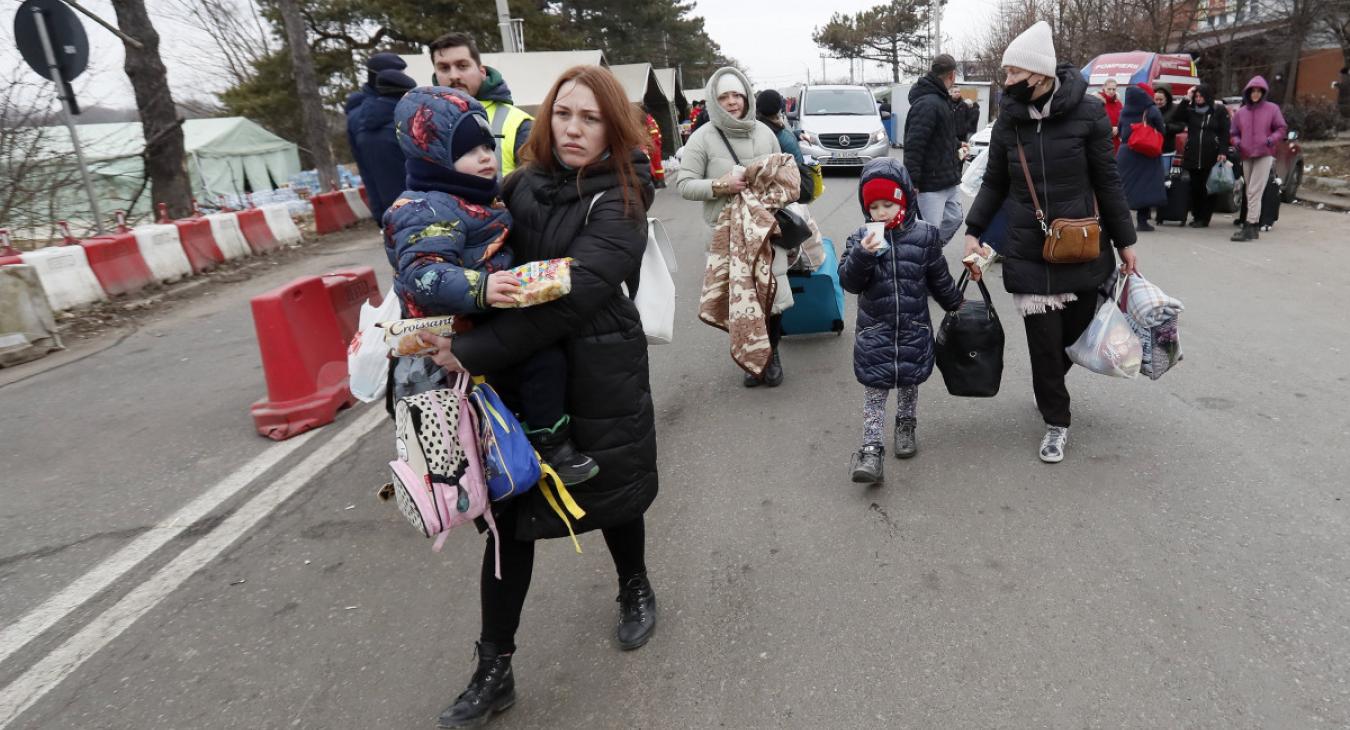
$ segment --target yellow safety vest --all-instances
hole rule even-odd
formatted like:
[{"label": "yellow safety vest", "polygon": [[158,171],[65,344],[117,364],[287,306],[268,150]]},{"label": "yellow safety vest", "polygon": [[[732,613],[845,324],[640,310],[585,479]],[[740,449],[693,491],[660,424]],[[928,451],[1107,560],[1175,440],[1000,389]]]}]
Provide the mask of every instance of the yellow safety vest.
[{"label": "yellow safety vest", "polygon": [[488,115],[493,134],[497,139],[496,155],[499,164],[500,174],[504,177],[516,169],[517,161],[515,155],[517,137],[521,124],[528,120],[533,121],[532,116],[515,106],[495,101],[488,101],[482,103]]}]

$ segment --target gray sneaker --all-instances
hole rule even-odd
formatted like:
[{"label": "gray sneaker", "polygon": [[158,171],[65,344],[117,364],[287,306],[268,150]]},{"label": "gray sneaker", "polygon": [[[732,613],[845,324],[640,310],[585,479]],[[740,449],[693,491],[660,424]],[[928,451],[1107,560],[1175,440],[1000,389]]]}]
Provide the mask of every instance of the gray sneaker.
[{"label": "gray sneaker", "polygon": [[880,483],[884,479],[883,467],[884,447],[879,444],[868,444],[853,455],[851,466],[851,478],[854,483],[867,484],[873,484]]},{"label": "gray sneaker", "polygon": [[1068,427],[1048,426],[1046,433],[1042,440],[1039,452],[1040,459],[1046,463],[1060,463],[1064,458],[1064,451],[1068,437]]}]

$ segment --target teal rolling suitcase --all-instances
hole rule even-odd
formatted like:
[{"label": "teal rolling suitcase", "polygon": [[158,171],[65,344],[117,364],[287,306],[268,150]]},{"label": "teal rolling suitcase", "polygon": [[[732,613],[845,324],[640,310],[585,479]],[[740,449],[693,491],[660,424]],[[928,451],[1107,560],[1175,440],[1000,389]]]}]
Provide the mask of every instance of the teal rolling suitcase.
[{"label": "teal rolling suitcase", "polygon": [[816,271],[810,274],[789,272],[788,276],[794,299],[794,305],[783,313],[782,325],[784,335],[797,335],[832,332],[838,334],[844,331],[844,293],[840,285],[838,271],[838,258],[832,239],[824,238],[823,242],[825,253],[824,261]]}]

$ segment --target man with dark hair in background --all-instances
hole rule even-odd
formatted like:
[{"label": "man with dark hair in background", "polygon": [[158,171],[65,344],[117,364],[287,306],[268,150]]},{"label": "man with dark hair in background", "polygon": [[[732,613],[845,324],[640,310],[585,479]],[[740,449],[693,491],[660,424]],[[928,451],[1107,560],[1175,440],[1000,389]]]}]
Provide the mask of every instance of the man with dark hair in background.
[{"label": "man with dark hair in background", "polygon": [[934,59],[929,72],[914,85],[909,94],[910,107],[906,118],[904,140],[904,163],[918,192],[918,205],[921,218],[938,229],[944,246],[954,236],[961,224],[963,216],[959,188],[961,164],[959,150],[961,142],[950,93],[957,81],[956,60],[948,54],[941,54]]},{"label": "man with dark hair in background", "polygon": [[479,100],[487,112],[493,135],[501,140],[496,148],[501,176],[505,177],[515,169],[519,162],[517,154],[529,135],[533,120],[531,116],[514,105],[509,87],[498,71],[482,64],[481,56],[472,37],[464,33],[452,32],[439,37],[429,45],[429,52],[434,68],[434,84],[458,89]]}]

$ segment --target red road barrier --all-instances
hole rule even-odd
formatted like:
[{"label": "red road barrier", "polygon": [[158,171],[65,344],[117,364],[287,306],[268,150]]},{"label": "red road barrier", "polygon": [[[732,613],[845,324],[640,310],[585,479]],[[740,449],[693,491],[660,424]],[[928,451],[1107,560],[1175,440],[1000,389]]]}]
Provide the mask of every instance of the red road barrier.
[{"label": "red road barrier", "polygon": [[12,241],[9,228],[0,228],[0,265],[16,264],[21,263],[20,256],[20,252],[12,246]]},{"label": "red road barrier", "polygon": [[224,262],[225,258],[214,238],[210,222],[204,218],[190,218],[171,221],[177,229],[182,246],[194,274],[202,273]]},{"label": "red road barrier", "polygon": [[316,232],[321,235],[335,232],[352,225],[356,222],[356,218],[345,198],[344,194],[340,192],[324,193],[311,196],[310,201],[313,206],[315,216]]},{"label": "red road barrier", "polygon": [[334,421],[338,411],[355,403],[347,384],[347,343],[323,278],[310,275],[251,299],[251,307],[267,385],[267,397],[253,404],[250,410],[259,433],[274,440],[282,440]]},{"label": "red road barrier", "polygon": [[156,280],[141,253],[134,234],[127,232],[87,239],[79,243],[85,250],[89,265],[102,288],[111,297],[138,291]]},{"label": "red road barrier", "polygon": [[382,296],[379,290],[374,271],[371,267],[353,267],[324,274],[322,278],[341,329],[343,342],[350,342],[359,327],[359,317],[361,305],[369,299],[377,307],[382,301]]},{"label": "red road barrier", "polygon": [[58,220],[58,229],[63,238],[62,245],[78,245],[79,240],[74,237],[67,221],[63,220]]},{"label": "red road barrier", "polygon": [[253,252],[260,254],[276,250],[280,247],[280,243],[273,234],[263,211],[255,207],[237,212],[237,220],[245,238]]}]

